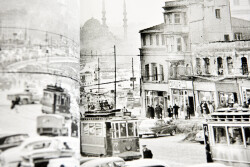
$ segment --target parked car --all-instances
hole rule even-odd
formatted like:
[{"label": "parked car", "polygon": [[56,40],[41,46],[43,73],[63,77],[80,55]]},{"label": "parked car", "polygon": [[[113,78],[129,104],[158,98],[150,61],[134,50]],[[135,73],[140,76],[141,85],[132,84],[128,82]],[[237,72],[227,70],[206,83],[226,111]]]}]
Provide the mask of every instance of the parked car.
[{"label": "parked car", "polygon": [[25,139],[29,137],[29,135],[27,134],[4,134],[0,135],[0,151],[4,151],[11,148],[19,146]]},{"label": "parked car", "polygon": [[81,167],[111,167],[109,166],[114,167],[123,167],[125,166],[125,162],[122,158],[118,157],[106,157],[104,158],[100,158],[88,161],[82,164]]},{"label": "parked car", "polygon": [[154,135],[154,137],[158,137],[161,134],[166,134],[175,135],[177,126],[171,121],[165,121],[162,119],[145,119],[147,120],[143,120],[139,126],[139,137],[142,137],[144,135]]},{"label": "parked car", "polygon": [[200,142],[202,144],[204,144],[205,139],[204,138],[204,134],[203,130],[199,130],[201,131],[198,131],[197,135],[196,133],[195,141]]},{"label": "parked car", "polygon": [[169,167],[169,165],[162,161],[155,159],[138,159],[140,160],[128,161],[126,162],[125,167]]},{"label": "parked car", "polygon": [[42,159],[45,161],[50,159],[53,158],[68,157],[72,157],[75,153],[75,148],[74,148],[66,141],[57,137],[51,137],[39,136],[41,137],[30,138],[24,141],[20,146],[7,150],[0,155],[0,159],[2,167],[17,167],[18,165],[22,165],[22,167],[31,166],[38,160],[40,161]]},{"label": "parked car", "polygon": [[80,167],[79,160],[78,160],[74,158],[55,158],[57,159],[53,159],[49,160],[49,162],[47,166],[48,167],[63,167],[61,166],[66,167]]}]

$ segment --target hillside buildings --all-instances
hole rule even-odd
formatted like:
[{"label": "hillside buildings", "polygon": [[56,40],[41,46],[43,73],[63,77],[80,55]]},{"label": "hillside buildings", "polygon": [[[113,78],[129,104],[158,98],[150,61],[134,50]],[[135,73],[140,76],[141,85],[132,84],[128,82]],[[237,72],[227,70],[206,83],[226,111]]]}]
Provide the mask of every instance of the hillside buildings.
[{"label": "hillside buildings", "polygon": [[250,103],[250,94],[248,74],[249,65],[248,61],[250,54],[250,32],[250,22],[245,20],[231,17],[230,8],[230,4],[228,0],[178,0],[174,1],[166,1],[163,9],[164,23],[148,28],[144,29],[140,31],[141,37],[140,59],[141,61],[141,77],[142,101],[143,111],[147,111],[147,106],[155,106],[160,103],[164,110],[164,116],[167,116],[167,108],[176,104],[180,107],[181,112],[180,115],[184,117],[187,104],[191,107],[191,116],[198,116],[202,114],[202,104],[207,104],[210,108],[210,112],[215,108],[222,107],[226,107],[237,103],[242,105]]}]

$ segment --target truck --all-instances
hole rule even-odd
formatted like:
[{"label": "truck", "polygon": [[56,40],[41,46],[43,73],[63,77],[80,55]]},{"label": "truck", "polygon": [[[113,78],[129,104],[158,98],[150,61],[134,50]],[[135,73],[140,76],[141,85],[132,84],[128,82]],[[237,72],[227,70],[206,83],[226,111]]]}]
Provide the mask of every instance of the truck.
[{"label": "truck", "polygon": [[31,88],[27,88],[22,92],[18,93],[10,94],[7,95],[7,99],[11,101],[15,100],[19,95],[20,99],[20,104],[24,105],[29,104],[34,104],[36,102],[40,102],[41,96],[37,93],[35,89]]}]

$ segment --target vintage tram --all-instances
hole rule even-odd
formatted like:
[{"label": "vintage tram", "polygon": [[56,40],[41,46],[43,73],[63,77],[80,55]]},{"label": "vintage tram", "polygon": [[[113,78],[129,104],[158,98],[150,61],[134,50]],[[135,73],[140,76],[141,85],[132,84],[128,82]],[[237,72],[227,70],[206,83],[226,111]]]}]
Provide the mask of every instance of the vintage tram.
[{"label": "vintage tram", "polygon": [[67,92],[66,90],[61,87],[52,85],[47,85],[47,89],[46,87],[43,91],[43,97],[41,101],[42,105],[42,111],[43,113],[52,114],[58,114],[62,115],[67,118],[71,117],[70,112],[70,96]]},{"label": "vintage tram", "polygon": [[203,128],[204,132],[206,148],[207,158],[214,162],[218,162],[222,163],[226,165],[241,167],[250,167],[250,110],[246,108],[221,108],[212,113],[210,117],[206,118],[206,123],[203,124]]},{"label": "vintage tram", "polygon": [[138,159],[141,157],[139,145],[138,126],[138,119],[131,117],[131,112],[121,112],[121,110],[112,110],[108,111],[96,111],[86,112],[84,118],[81,118],[81,151],[82,155],[93,156],[101,156],[99,155],[108,156],[117,156],[122,158],[126,160],[131,159]]}]

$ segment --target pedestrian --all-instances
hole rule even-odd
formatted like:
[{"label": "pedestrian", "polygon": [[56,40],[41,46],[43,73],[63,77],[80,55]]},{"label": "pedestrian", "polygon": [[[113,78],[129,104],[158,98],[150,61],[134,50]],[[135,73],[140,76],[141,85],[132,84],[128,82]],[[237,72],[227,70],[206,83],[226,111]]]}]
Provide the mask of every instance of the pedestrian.
[{"label": "pedestrian", "polygon": [[173,107],[173,111],[175,116],[175,119],[178,119],[178,110],[180,107],[175,104]]},{"label": "pedestrian", "polygon": [[173,111],[173,107],[172,109],[171,104],[168,109],[168,113],[170,118],[172,118],[172,117],[173,113],[172,115]]},{"label": "pedestrian", "polygon": [[155,114],[157,119],[161,119],[162,117],[162,109],[158,104],[155,109]]},{"label": "pedestrian", "polygon": [[205,102],[203,105],[203,111],[205,111],[205,114],[209,114],[210,113],[209,110],[207,103]]},{"label": "pedestrian", "polygon": [[17,97],[16,95],[15,100],[12,100],[11,109],[15,109],[15,110],[18,114],[19,110],[18,112],[18,106],[20,103],[21,99],[18,95]]},{"label": "pedestrian", "polygon": [[186,103],[186,112],[187,114],[186,119],[190,119],[190,110],[191,110],[190,106]]},{"label": "pedestrian", "polygon": [[202,116],[203,114],[203,102],[201,102],[200,105],[200,110]]},{"label": "pedestrian", "polygon": [[143,153],[143,158],[145,159],[149,158],[150,159],[154,158],[153,157],[152,151],[145,146],[147,145],[143,145],[143,151],[142,149]]},{"label": "pedestrian", "polygon": [[153,106],[151,104],[150,109],[150,118],[153,119],[154,119],[155,115],[155,112]]}]

